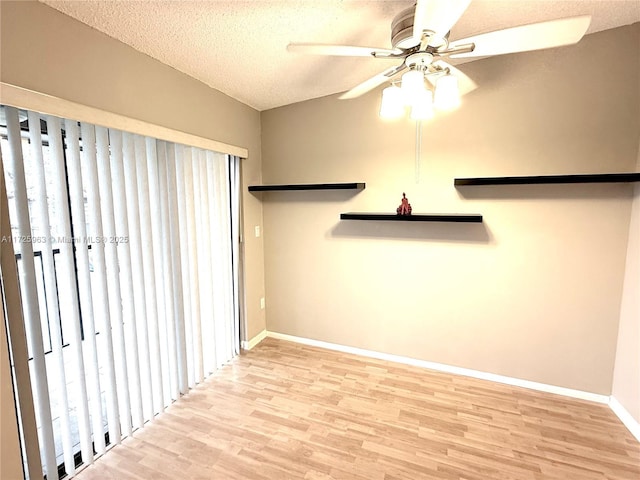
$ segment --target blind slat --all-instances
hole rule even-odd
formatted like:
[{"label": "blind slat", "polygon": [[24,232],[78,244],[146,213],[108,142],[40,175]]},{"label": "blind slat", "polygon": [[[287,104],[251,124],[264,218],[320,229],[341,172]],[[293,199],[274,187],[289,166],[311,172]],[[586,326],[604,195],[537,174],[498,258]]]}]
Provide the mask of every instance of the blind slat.
[{"label": "blind slat", "polygon": [[158,323],[158,290],[157,281],[158,275],[156,271],[158,249],[154,239],[156,238],[152,220],[156,215],[151,213],[157,211],[158,183],[156,161],[157,154],[155,141],[145,138],[146,154],[137,158],[139,179],[141,187],[139,192],[145,208],[141,210],[141,235],[143,240],[145,277],[147,296],[147,310],[150,320],[148,324],[149,334],[149,341],[152,382],[153,386],[153,413],[161,413],[164,409],[163,392],[164,384],[161,366],[161,355]]},{"label": "blind slat", "polygon": [[154,264],[156,295],[156,307],[157,317],[153,341],[153,346],[159,358],[155,361],[154,368],[155,374],[163,381],[155,387],[154,396],[161,412],[165,410],[165,394],[169,399],[169,379],[165,377],[164,370],[166,363],[167,348],[164,334],[160,331],[166,326],[164,303],[165,292],[164,285],[164,268],[159,241],[162,237],[160,209],[160,199],[158,163],[162,142],[157,142],[155,150],[155,157],[147,155],[147,168],[149,180],[149,188],[150,204],[155,214],[151,216],[151,230],[154,240]]},{"label": "blind slat", "polygon": [[[124,242],[117,250],[117,256],[114,271],[119,277],[119,287],[118,297],[113,299],[119,301],[117,308],[120,317],[111,322],[118,337],[118,352],[125,361],[120,363],[119,386],[122,390],[120,406],[120,427],[123,435],[129,436],[133,430],[131,415],[132,406],[136,405],[135,396],[135,391],[140,388],[140,380],[138,374],[138,363],[135,347],[138,343],[131,338],[131,333],[135,336],[135,327],[132,329],[133,308],[131,270],[131,257],[128,243]],[[112,234],[118,238],[128,238],[127,213],[124,183],[124,170],[122,165],[124,148],[123,132],[115,131],[109,131],[112,142],[111,176],[112,184],[114,225]]]},{"label": "blind slat", "polygon": [[188,227],[186,199],[186,183],[184,167],[185,159],[185,149],[180,144],[176,148],[175,170],[176,182],[176,190],[179,226],[178,230],[180,237],[180,267],[183,296],[183,312],[185,339],[184,346],[185,364],[187,375],[187,384],[188,388],[192,388],[195,384],[194,377],[195,370],[193,336],[193,329],[191,315],[191,284],[190,277]]},{"label": "blind slat", "polygon": [[177,195],[176,167],[177,155],[177,146],[173,145],[168,150],[167,160],[168,210],[170,237],[170,254],[172,269],[171,283],[175,298],[174,305],[175,331],[177,384],[176,399],[180,393],[185,394],[188,390],[186,340],[183,299],[182,268],[180,254],[181,247],[180,224]]},{"label": "blind slat", "polygon": [[[105,333],[105,347],[104,362],[106,370],[105,378],[106,382],[105,388],[108,429],[111,443],[118,442],[121,434],[118,407],[118,395],[116,373],[116,357],[122,353],[118,345],[118,333],[113,333],[117,330],[112,325],[112,318],[118,317],[114,309],[119,310],[119,306],[111,301],[109,292],[110,286],[109,276],[113,274],[117,279],[117,270],[114,272],[110,265],[115,255],[114,249],[118,243],[112,228],[112,211],[104,205],[110,206],[112,199],[110,184],[111,180],[108,130],[103,127],[96,127],[96,143],[97,155],[95,168],[91,169],[90,189],[95,192],[94,204],[96,223],[100,228],[95,235],[104,236],[105,240],[98,251],[97,261],[98,265],[97,272],[99,276],[98,288],[101,292],[100,301],[102,305],[102,329]],[[114,346],[114,335],[116,338]]]},{"label": "blind slat", "polygon": [[126,177],[125,186],[127,190],[129,228],[132,254],[132,269],[134,285],[135,305],[135,321],[137,329],[140,369],[142,403],[143,407],[143,422],[153,419],[153,402],[149,335],[147,306],[149,302],[148,296],[152,293],[147,290],[149,272],[145,271],[146,262],[145,258],[148,254],[146,243],[149,239],[143,219],[149,208],[146,181],[146,151],[144,139],[138,135],[133,136],[133,157],[124,156]]},{"label": "blind slat", "polygon": [[208,375],[214,371],[216,367],[216,348],[214,324],[213,293],[211,265],[211,248],[212,242],[210,228],[210,221],[207,169],[206,154],[203,150],[198,150],[198,160],[200,207],[200,217],[201,227],[199,231],[199,236],[204,244],[209,246],[209,248],[201,249],[203,259],[202,263],[206,266],[202,269],[200,287],[201,309],[201,314],[203,326],[203,342],[209,347],[204,350],[205,356],[205,374]]},{"label": "blind slat", "polygon": [[130,240],[118,250],[121,276],[121,287],[123,310],[123,320],[126,331],[125,338],[127,357],[127,368],[129,381],[130,407],[128,415],[131,420],[131,427],[127,429],[127,434],[131,435],[131,428],[139,428],[142,424],[143,412],[140,382],[140,367],[136,320],[137,316],[134,299],[134,283],[132,271],[132,259],[131,238],[129,229],[128,208],[130,201],[130,187],[125,187],[126,179],[131,173],[124,166],[125,159],[133,156],[133,143],[130,135],[122,134],[122,153],[115,158],[112,171],[114,183],[114,212],[116,219],[116,233],[118,237],[125,237]]},{"label": "blind slat", "polygon": [[231,209],[230,216],[232,235],[231,235],[233,262],[233,311],[232,346],[232,354],[237,355],[240,351],[240,321],[243,316],[241,311],[244,311],[244,297],[241,295],[240,286],[243,282],[242,256],[241,245],[242,230],[240,221],[241,203],[241,197],[240,162],[238,157],[228,155],[230,166],[229,174],[230,176],[230,198]]},{"label": "blind slat", "polygon": [[159,185],[160,191],[165,193],[160,197],[161,237],[161,247],[160,254],[163,260],[163,280],[165,292],[172,292],[168,295],[165,295],[164,300],[165,318],[166,322],[163,332],[167,348],[166,363],[169,382],[168,396],[164,399],[170,404],[171,399],[177,399],[179,395],[178,386],[176,336],[173,281],[173,267],[171,255],[171,232],[168,199],[168,190],[167,167],[169,153],[166,142],[160,142],[161,146],[159,150],[158,161]]},{"label": "blind slat", "polygon": [[200,279],[199,274],[198,235],[199,213],[197,206],[199,202],[199,182],[194,180],[194,176],[197,175],[197,153],[190,147],[189,155],[185,155],[185,185],[187,194],[186,203],[188,230],[190,263],[189,273],[192,283],[190,303],[191,304],[194,350],[195,371],[194,376],[196,384],[202,382],[204,377],[204,366],[200,301]]},{"label": "blind slat", "polygon": [[166,157],[166,151],[165,142],[159,140],[156,146],[157,158],[153,167],[158,190],[158,194],[156,198],[155,209],[156,214],[154,215],[156,232],[157,246],[158,247],[156,257],[161,266],[158,272],[158,276],[156,280],[159,290],[164,293],[158,296],[158,312],[161,312],[158,318],[159,344],[161,353],[161,361],[160,365],[164,381],[163,384],[163,404],[165,407],[171,404],[171,393],[170,354],[169,341],[167,333],[168,326],[172,313],[167,310],[166,305],[166,297],[170,295],[170,291],[165,281],[168,267],[166,263],[164,253],[165,231],[162,209],[163,198],[166,193],[166,187],[163,187],[162,178],[164,174],[163,162]]},{"label": "blind slat", "polygon": [[203,202],[201,192],[200,169],[200,152],[196,149],[192,149],[193,188],[194,204],[195,232],[194,239],[197,245],[193,250],[197,257],[198,262],[197,266],[198,290],[198,332],[200,345],[201,347],[200,352],[202,363],[203,378],[209,375],[209,360],[211,353],[209,348],[203,348],[209,345],[208,311],[207,306],[209,298],[205,286],[207,279],[205,266],[208,264],[207,259],[207,249],[200,249],[196,250],[198,244],[203,244],[208,245],[207,239],[204,235],[203,217],[205,216],[203,209]]}]

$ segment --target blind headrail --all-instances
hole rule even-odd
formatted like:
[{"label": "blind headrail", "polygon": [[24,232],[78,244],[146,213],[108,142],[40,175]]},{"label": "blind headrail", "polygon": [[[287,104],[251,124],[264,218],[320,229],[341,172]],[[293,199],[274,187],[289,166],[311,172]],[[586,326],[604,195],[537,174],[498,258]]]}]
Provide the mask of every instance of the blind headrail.
[{"label": "blind headrail", "polygon": [[142,135],[176,143],[197,147],[243,158],[248,158],[248,149],[236,146],[150,123],[74,102],[0,81],[0,103],[14,107],[38,112],[63,118],[67,118]]}]

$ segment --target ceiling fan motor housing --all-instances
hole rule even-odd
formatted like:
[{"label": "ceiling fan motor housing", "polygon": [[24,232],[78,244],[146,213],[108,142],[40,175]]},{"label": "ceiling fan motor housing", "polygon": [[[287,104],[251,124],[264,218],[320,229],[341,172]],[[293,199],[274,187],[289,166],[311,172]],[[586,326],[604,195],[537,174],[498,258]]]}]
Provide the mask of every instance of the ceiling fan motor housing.
[{"label": "ceiling fan motor housing", "polygon": [[413,24],[415,11],[415,7],[410,7],[403,10],[395,16],[392,22],[391,35],[391,43],[394,48],[407,49],[417,46],[420,42],[420,39],[413,39]]},{"label": "ceiling fan motor housing", "polygon": [[[405,50],[415,47],[421,44],[423,38],[415,38],[413,35],[415,12],[415,6],[403,10],[395,16],[392,22],[391,35],[391,42],[393,47]],[[443,36],[436,35],[434,31],[426,28],[425,32],[429,35],[428,42],[428,46],[434,50],[446,49],[448,45],[448,37],[450,32]]]}]

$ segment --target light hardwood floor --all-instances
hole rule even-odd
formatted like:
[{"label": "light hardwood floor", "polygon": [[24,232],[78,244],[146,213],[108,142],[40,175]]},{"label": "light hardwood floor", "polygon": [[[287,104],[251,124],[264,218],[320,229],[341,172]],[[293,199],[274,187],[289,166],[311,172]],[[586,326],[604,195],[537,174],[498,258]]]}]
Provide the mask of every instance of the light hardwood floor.
[{"label": "light hardwood floor", "polygon": [[268,338],[251,351],[243,354],[170,407],[165,413],[81,472],[78,480],[109,479],[125,480],[268,479],[352,479],[356,480],[435,479],[485,480],[490,479],[612,479],[640,480],[640,445],[606,406],[489,382],[320,349]]}]

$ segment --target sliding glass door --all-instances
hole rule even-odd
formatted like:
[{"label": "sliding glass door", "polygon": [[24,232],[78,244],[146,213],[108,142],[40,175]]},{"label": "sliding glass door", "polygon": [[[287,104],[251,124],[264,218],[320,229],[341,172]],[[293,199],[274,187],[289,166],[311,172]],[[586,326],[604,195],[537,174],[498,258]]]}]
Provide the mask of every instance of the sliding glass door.
[{"label": "sliding glass door", "polygon": [[85,465],[143,425],[239,352],[238,256],[239,182],[239,158],[107,128],[2,106],[0,118],[0,142],[11,229],[2,233],[1,243],[14,249],[21,298],[5,298],[6,302],[21,301],[26,337],[32,396],[36,420],[42,467],[47,480],[73,474],[80,463]]}]

